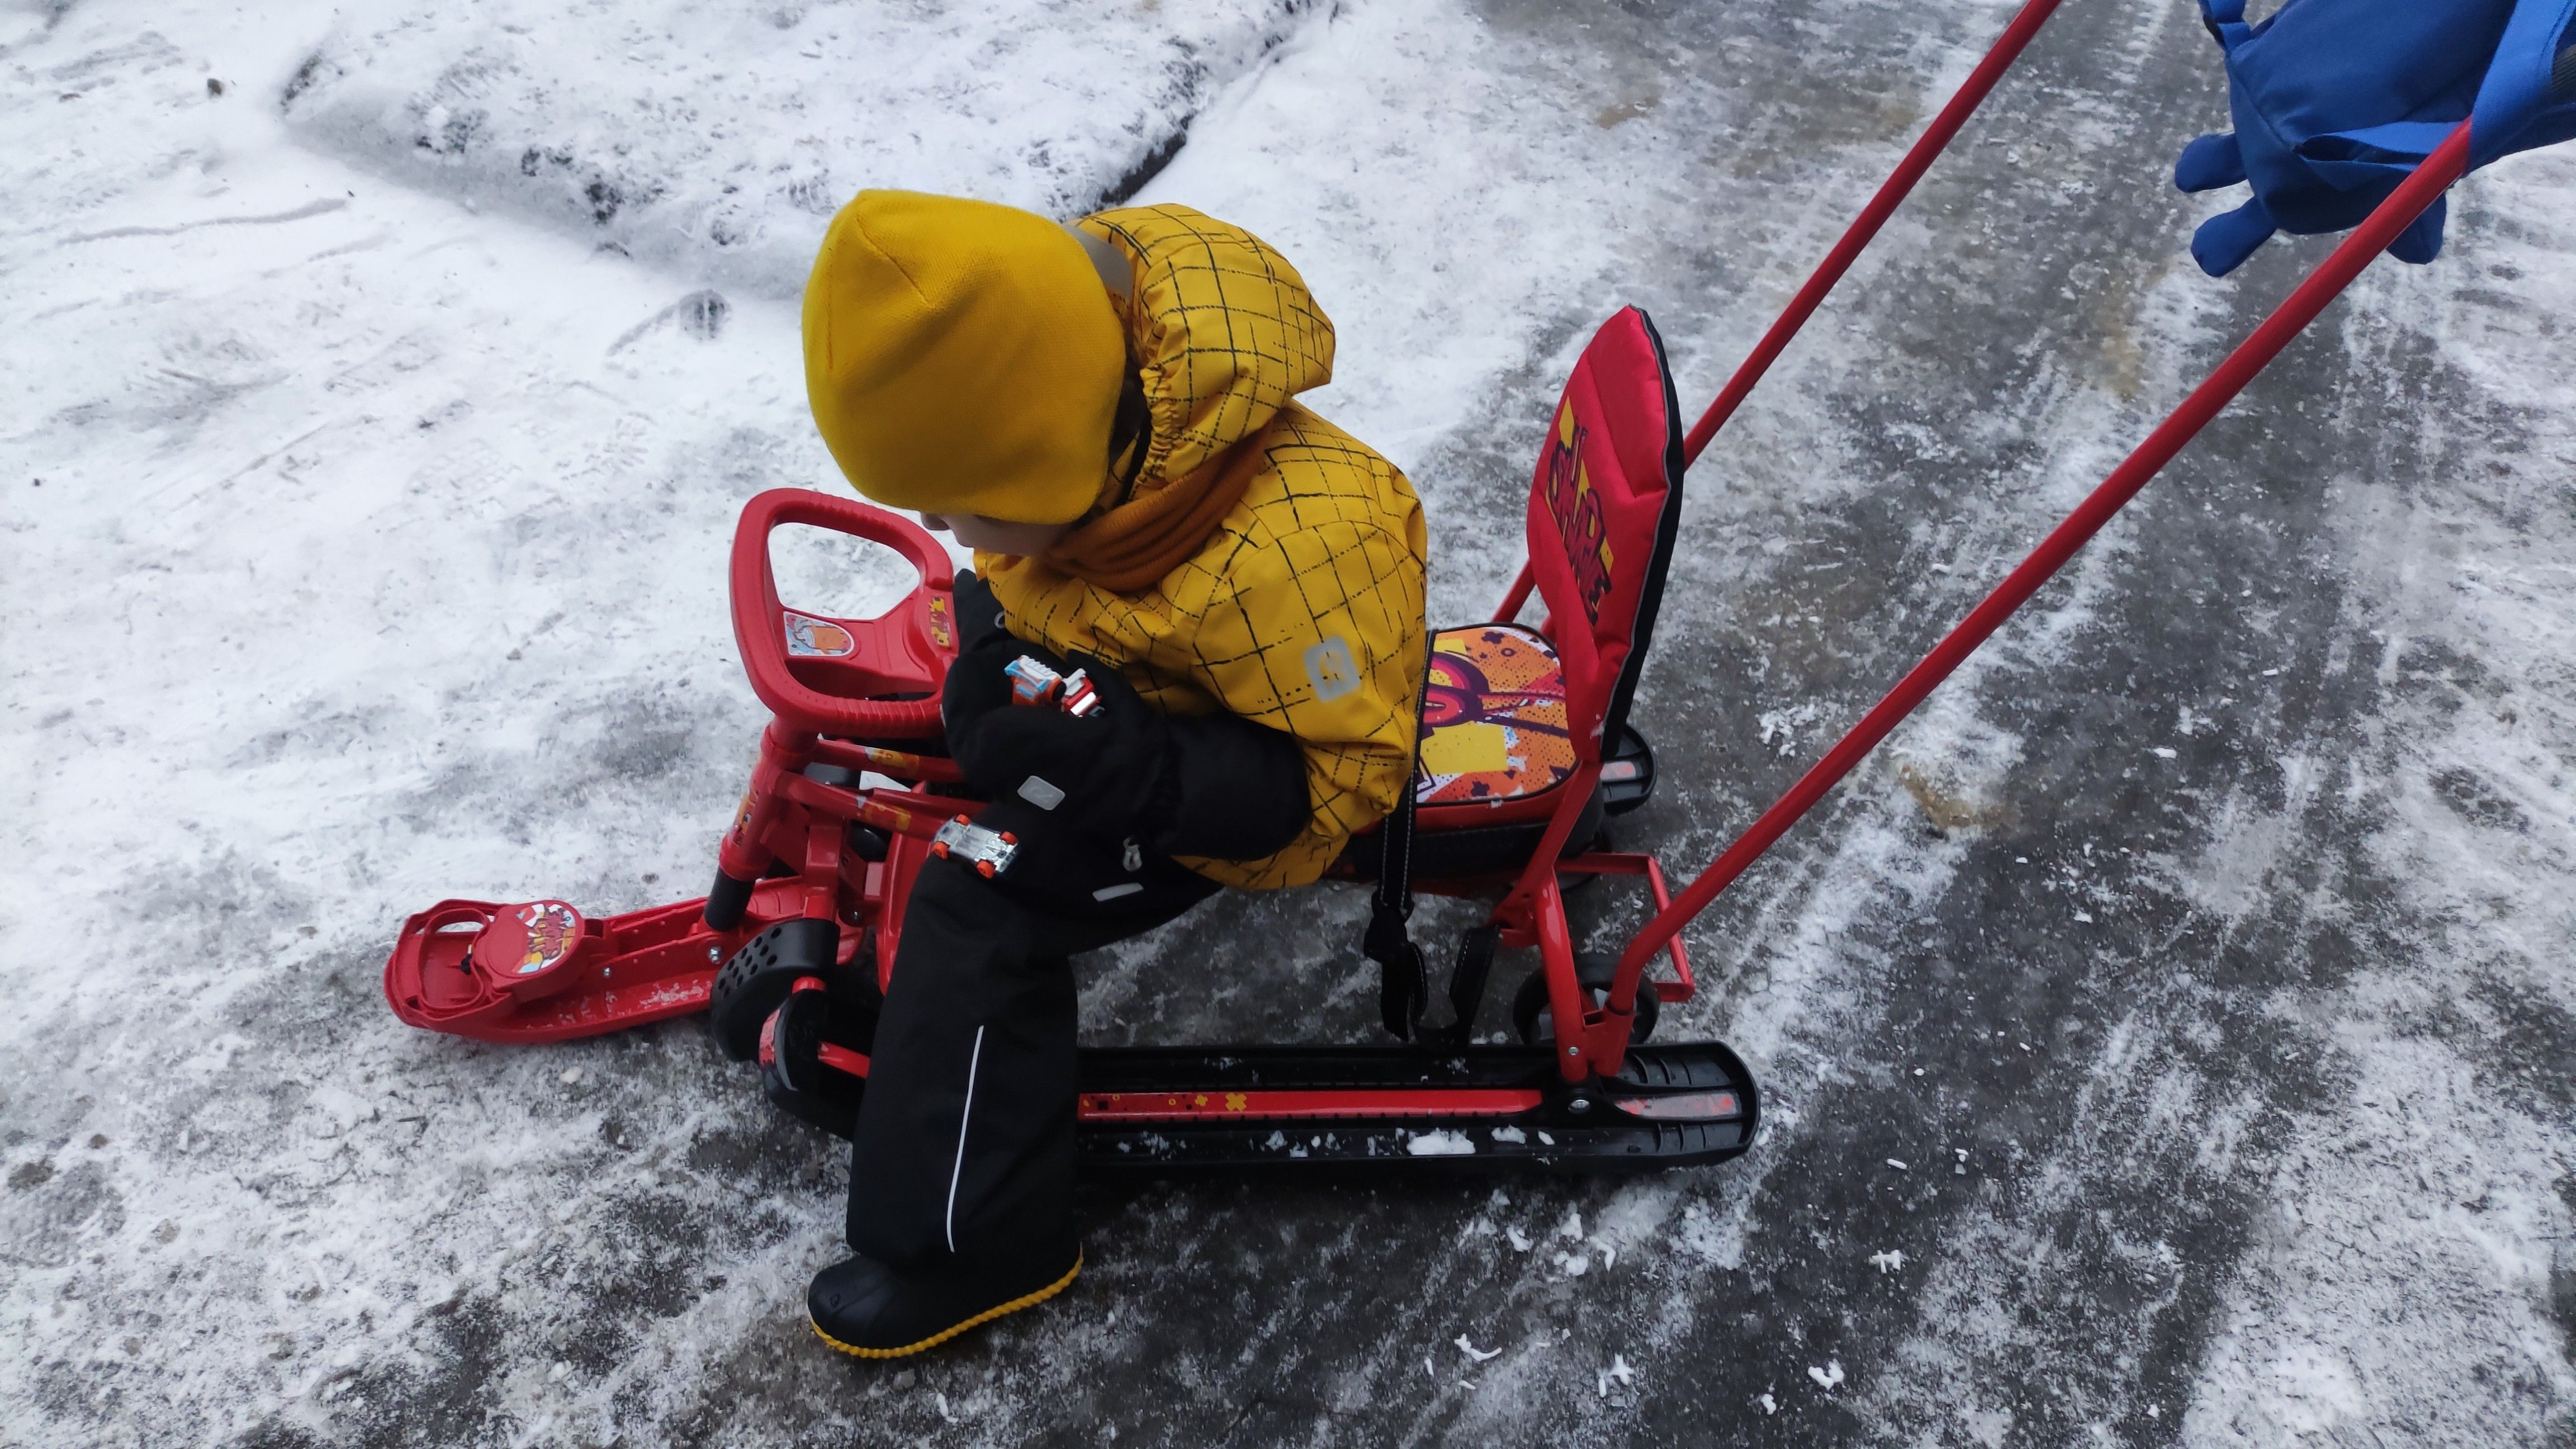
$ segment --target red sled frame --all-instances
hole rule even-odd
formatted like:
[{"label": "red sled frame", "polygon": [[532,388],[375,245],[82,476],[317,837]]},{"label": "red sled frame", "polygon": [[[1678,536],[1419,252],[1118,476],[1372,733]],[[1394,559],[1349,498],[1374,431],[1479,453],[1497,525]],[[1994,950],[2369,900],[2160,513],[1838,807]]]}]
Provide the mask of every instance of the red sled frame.
[{"label": "red sled frame", "polygon": [[[959,800],[926,793],[962,778],[947,759],[827,735],[906,740],[937,735],[937,688],[955,651],[953,572],[945,550],[916,523],[855,500],[799,490],[771,490],[745,506],[733,547],[731,597],[738,645],[755,692],[772,711],[746,793],[719,847],[717,887],[708,898],[588,920],[557,900],[512,905],[449,899],[409,919],[387,964],[384,990],[398,1017],[416,1026],[487,1041],[549,1043],[703,1011],[723,963],[772,926],[800,919],[832,922],[840,934],[839,962],[854,960],[871,932],[880,972],[890,970],[906,898],[939,826],[960,811]],[[779,600],[767,550],[771,531],[790,523],[819,527],[892,547],[916,568],[920,582],[901,602],[873,620],[842,619],[787,607]],[[861,789],[867,771],[907,784]]]}]

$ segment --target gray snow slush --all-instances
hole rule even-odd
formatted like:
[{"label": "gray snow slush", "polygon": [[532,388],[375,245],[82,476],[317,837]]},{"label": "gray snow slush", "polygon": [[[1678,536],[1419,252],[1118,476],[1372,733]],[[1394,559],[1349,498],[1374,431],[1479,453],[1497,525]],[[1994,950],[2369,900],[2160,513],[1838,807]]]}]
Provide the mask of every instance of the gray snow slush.
[{"label": "gray snow slush", "polygon": [[[894,1368],[824,1351],[802,1321],[805,1278],[836,1255],[847,1151],[764,1108],[693,1022],[526,1051],[408,1033],[376,988],[398,912],[496,890],[622,910],[696,890],[760,717],[740,690],[720,609],[730,512],[757,488],[830,484],[799,424],[790,291],[796,229],[818,220],[782,162],[747,189],[688,169],[699,119],[638,106],[623,153],[528,41],[509,60],[280,21],[276,165],[310,165],[342,212],[237,208],[263,224],[95,241],[174,223],[143,207],[96,211],[55,128],[185,89],[215,21],[101,4],[11,20],[12,193],[43,203],[0,263],[69,295],[77,249],[314,234],[414,273],[465,265],[404,228],[498,197],[503,215],[456,223],[626,301],[586,360],[539,365],[575,420],[526,466],[466,399],[480,356],[437,329],[473,287],[311,307],[351,351],[309,395],[266,333],[180,334],[95,396],[0,431],[11,824],[0,910],[0,1444],[1206,1444],[2576,1445],[2576,159],[2540,152],[2469,180],[2429,269],[2383,262],[2008,629],[1690,933],[1700,998],[1663,1025],[1735,1044],[1776,1105],[1738,1163],[1630,1182],[1128,1184],[1088,1189],[1088,1270],[1045,1308]],[[2225,123],[2214,51],[2186,0],[2067,6],[1689,481],[1692,495],[1639,718],[1664,782],[1621,846],[1694,870],[1784,787],[2325,254],[2326,241],[2276,242],[2224,282],[2184,254],[2194,202],[2168,184],[2188,139]],[[1211,59],[1134,20],[1109,55],[1143,97],[1059,152],[1023,145],[952,179],[1035,204],[1141,185],[1141,200],[1203,201],[1231,173],[1313,232],[1273,236],[1310,276],[1371,277],[1324,411],[1370,438],[1409,361],[1355,350],[1370,311],[1481,280],[1413,270],[1361,209],[1472,108],[1527,167],[1459,225],[1561,242],[1487,260],[1534,282],[1517,352],[1389,444],[1424,493],[1434,527],[1434,608],[1480,619],[1515,548],[1527,470],[1571,348],[1621,302],[1654,314],[1695,411],[1998,29],[2009,9],[1855,1],[1174,8]],[[400,491],[446,572],[417,578],[379,549],[419,676],[358,697],[294,665],[265,668],[276,706],[207,715],[235,733],[177,743],[101,702],[95,661],[123,639],[65,622],[199,548],[94,501],[306,486],[336,428],[420,447]],[[1363,1041],[1373,1038],[1359,891],[1223,899],[1082,964],[1086,1039]],[[122,282],[34,322],[8,384],[199,322]],[[53,785],[122,748],[119,769],[240,781],[245,812],[292,800],[298,823],[179,807],[103,811]],[[1265,91],[1402,143],[1318,161],[1263,148]],[[1456,58],[1414,86],[1352,82],[1334,32]],[[209,168],[193,111],[135,113],[166,137],[116,187]],[[861,8],[786,6],[790,50]],[[299,630],[343,617],[252,576]],[[1615,886],[1577,924],[1606,936],[1637,918]],[[99,901],[94,935],[43,918],[49,902]],[[574,179],[608,178],[620,206],[580,212]],[[1417,923],[1444,944],[1473,917],[1428,905]]]}]

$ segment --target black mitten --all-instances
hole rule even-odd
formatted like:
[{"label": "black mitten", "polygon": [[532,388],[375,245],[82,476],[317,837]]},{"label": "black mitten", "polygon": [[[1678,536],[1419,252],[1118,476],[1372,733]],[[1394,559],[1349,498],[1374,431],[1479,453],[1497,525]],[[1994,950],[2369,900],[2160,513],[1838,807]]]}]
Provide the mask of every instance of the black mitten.
[{"label": "black mitten", "polygon": [[1002,672],[1014,660],[1026,654],[1063,674],[1073,668],[1051,650],[1017,639],[1006,631],[1004,616],[990,588],[970,572],[960,575],[954,592],[962,651],[947,673],[942,688],[942,720],[952,754],[964,748],[961,742],[987,713],[1011,704],[1011,680]]},{"label": "black mitten", "polygon": [[1122,842],[1146,831],[1148,808],[1155,802],[1170,741],[1170,722],[1143,701],[1114,666],[1081,654],[1062,664],[1041,651],[1015,645],[1014,653],[993,663],[993,676],[1002,679],[1001,699],[1009,700],[1008,681],[998,670],[1023,651],[1063,672],[1084,671],[1098,699],[1097,708],[1079,717],[1051,706],[982,705],[961,730],[956,714],[949,717],[951,748],[969,783],[996,799],[1015,797],[1104,842]]}]

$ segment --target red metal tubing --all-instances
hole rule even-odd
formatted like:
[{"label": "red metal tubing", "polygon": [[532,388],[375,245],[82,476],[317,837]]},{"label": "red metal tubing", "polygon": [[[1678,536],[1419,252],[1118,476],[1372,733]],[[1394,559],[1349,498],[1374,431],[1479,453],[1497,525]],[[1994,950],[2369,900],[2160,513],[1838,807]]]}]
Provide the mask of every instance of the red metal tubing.
[{"label": "red metal tubing", "polygon": [[1683,453],[1685,471],[1690,467],[1919,180],[2062,1],[2030,0],[1884,183],[1686,436]]},{"label": "red metal tubing", "polygon": [[823,762],[857,770],[871,770],[908,783],[936,782],[953,783],[963,782],[963,771],[950,759],[826,738],[819,740],[814,749],[814,757]]},{"label": "red metal tubing", "polygon": [[1531,563],[1526,559],[1493,616],[1493,622],[1507,624],[1516,621],[1535,585]]},{"label": "red metal tubing", "polygon": [[2467,170],[2471,127],[2465,120],[2188,398],[1989,595],[1668,907],[1647,923],[1622,954],[1622,977],[1633,971],[1702,910],[1812,807],[2057,571],[2409,225]]}]

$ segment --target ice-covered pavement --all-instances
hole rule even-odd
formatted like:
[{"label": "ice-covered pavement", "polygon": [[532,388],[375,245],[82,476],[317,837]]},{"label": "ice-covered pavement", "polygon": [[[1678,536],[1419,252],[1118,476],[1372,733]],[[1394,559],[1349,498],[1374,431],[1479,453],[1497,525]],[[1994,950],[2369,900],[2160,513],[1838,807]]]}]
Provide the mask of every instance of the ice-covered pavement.
[{"label": "ice-covered pavement", "polygon": [[[1067,1300],[895,1372],[824,1354],[801,1325],[802,1282],[835,1253],[843,1157],[768,1112],[691,1024],[515,1053],[409,1032],[384,1011],[375,977],[397,920],[450,893],[628,907],[696,892],[761,718],[734,665],[720,577],[733,511],[765,486],[839,487],[803,416],[792,305],[803,254],[850,189],[940,186],[1070,214],[1137,188],[1245,223],[1294,257],[1342,329],[1339,379],[1318,405],[1410,469],[1433,515],[1435,612],[1478,616],[1508,567],[1533,439],[1574,345],[1619,302],[1648,306],[1704,398],[2007,13],[1850,0],[1647,3],[710,4],[689,0],[346,7],[20,0],[1,12],[0,802],[0,1445],[1349,1443],[2576,1444],[2576,388],[2576,153],[2522,156],[2465,184],[2438,264],[2373,272],[2008,633],[1691,936],[1708,989],[1665,1030],[1735,1041],[1775,1094],[1767,1140],[1736,1165],[1621,1185],[1125,1187],[1091,1197],[1091,1270]],[[2171,153],[2224,114],[2208,44],[2188,3],[2072,3],[1701,468],[1641,714],[1662,748],[1666,791],[1627,836],[1695,864],[1771,797],[2322,253],[2281,243],[2225,283],[2190,269]],[[1232,901],[1082,967],[1095,1040],[1368,1039],[1356,891]],[[808,548],[786,562],[819,603],[884,588],[881,567]]]}]

